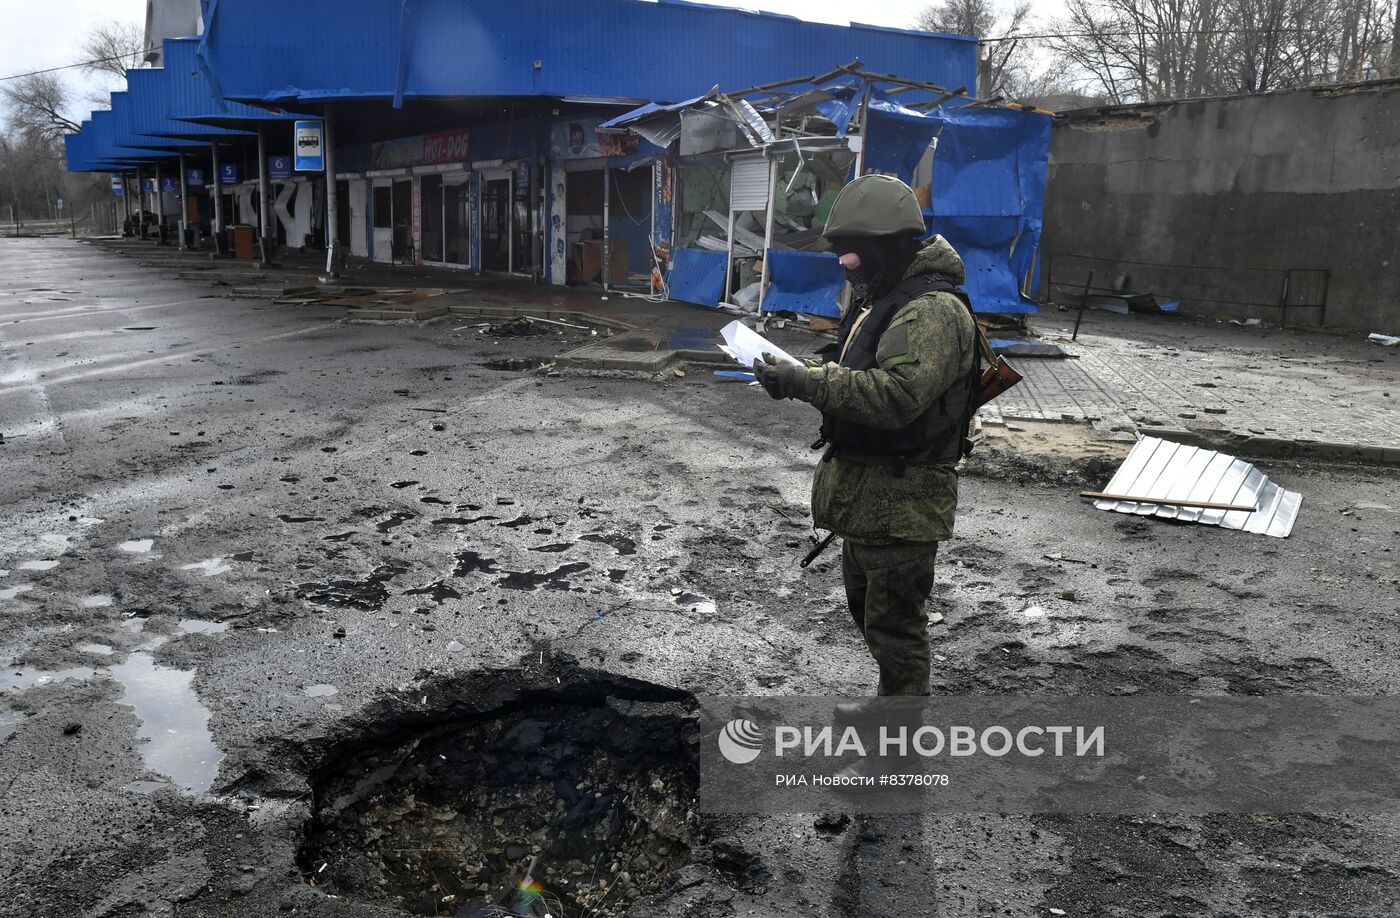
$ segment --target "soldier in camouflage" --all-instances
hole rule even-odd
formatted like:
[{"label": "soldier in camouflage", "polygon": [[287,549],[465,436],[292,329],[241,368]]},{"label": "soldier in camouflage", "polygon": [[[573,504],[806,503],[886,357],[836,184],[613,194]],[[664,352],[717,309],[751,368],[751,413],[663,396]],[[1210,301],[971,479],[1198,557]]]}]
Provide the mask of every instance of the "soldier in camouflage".
[{"label": "soldier in camouflage", "polygon": [[847,185],[834,204],[823,234],[845,269],[856,294],[840,325],[828,362],[808,366],[780,365],[769,356],[754,365],[755,374],[771,397],[801,399],[823,412],[822,441],[828,445],[815,476],[812,499],[814,525],[843,537],[842,571],[849,608],[879,669],[879,696],[925,696],[929,693],[930,657],[926,603],[932,589],[938,543],[952,537],[958,485],[956,465],[965,452],[978,370],[976,328],[960,284],[965,280],[962,259],[940,235],[924,241],[923,215],[909,186],[891,176],[866,175]]}]

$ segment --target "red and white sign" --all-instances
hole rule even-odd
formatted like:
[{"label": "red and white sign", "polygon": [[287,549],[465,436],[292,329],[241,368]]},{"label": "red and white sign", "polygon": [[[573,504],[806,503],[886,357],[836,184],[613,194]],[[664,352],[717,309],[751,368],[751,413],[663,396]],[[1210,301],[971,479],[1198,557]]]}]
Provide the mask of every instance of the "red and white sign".
[{"label": "red and white sign", "polygon": [[421,162],[426,165],[442,163],[467,161],[469,157],[468,129],[457,130],[424,135],[423,140],[421,158]]}]

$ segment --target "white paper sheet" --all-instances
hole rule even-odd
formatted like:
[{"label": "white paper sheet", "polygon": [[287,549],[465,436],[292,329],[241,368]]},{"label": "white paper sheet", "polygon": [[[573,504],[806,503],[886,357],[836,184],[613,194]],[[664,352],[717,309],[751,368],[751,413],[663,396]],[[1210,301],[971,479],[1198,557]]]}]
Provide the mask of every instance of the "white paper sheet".
[{"label": "white paper sheet", "polygon": [[761,360],[764,353],[771,354],[779,363],[802,364],[799,360],[792,356],[737,320],[724,327],[721,332],[726,344],[719,347],[746,369],[751,369],[756,360]]}]

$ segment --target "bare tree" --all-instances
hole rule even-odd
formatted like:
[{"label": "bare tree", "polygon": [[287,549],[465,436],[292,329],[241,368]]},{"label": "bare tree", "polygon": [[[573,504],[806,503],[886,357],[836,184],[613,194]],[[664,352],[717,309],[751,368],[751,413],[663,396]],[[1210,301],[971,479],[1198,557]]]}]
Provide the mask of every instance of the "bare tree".
[{"label": "bare tree", "polygon": [[925,8],[919,15],[916,26],[920,30],[975,36],[981,38],[990,36],[999,18],[991,0],[940,0]]},{"label": "bare tree", "polygon": [[1389,66],[1388,75],[1392,77],[1400,77],[1400,0],[1396,0],[1396,7],[1392,16],[1392,33],[1389,57]]},{"label": "bare tree", "polygon": [[1015,5],[1002,15],[992,0],[940,0],[922,11],[916,23],[918,29],[979,37],[979,96],[992,97],[1014,95],[1017,84],[1033,79],[1019,36],[1029,24],[1032,4],[1029,0],[1015,0]]},{"label": "bare tree", "polygon": [[146,51],[144,29],[132,23],[113,20],[95,27],[88,32],[81,49],[86,59],[83,68],[94,73],[112,76],[124,82],[126,78],[126,70],[140,67]]},{"label": "bare tree", "polygon": [[64,115],[68,101],[68,89],[60,78],[51,73],[25,76],[5,84],[0,93],[9,116],[10,132],[56,140],[66,133],[79,131],[81,127]]},{"label": "bare tree", "polygon": [[1051,24],[1058,37],[1049,39],[1049,49],[1092,90],[1101,92],[1112,102],[1152,101],[1224,93],[1247,93],[1336,81],[1371,79],[1392,71],[1395,13],[1388,0],[1068,0],[1067,16]]},{"label": "bare tree", "polygon": [[1048,40],[1049,47],[1065,61],[1083,71],[1114,102],[1198,96],[1218,90],[1218,63],[1228,0],[1068,0],[1067,16],[1054,22],[1051,29],[1061,36]]}]

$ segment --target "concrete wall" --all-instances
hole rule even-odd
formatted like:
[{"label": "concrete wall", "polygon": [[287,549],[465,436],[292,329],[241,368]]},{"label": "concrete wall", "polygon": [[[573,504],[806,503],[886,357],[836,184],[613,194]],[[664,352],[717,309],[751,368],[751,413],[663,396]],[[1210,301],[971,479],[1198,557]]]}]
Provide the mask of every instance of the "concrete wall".
[{"label": "concrete wall", "polygon": [[192,36],[202,33],[202,18],[199,0],[147,0],[147,10],[145,28],[145,46],[148,50],[145,60],[153,66],[163,66],[163,43],[165,39]]},{"label": "concrete wall", "polygon": [[[1182,301],[1183,311],[1226,317],[1257,317],[1276,325],[1287,279],[1288,323],[1400,333],[1400,81],[1379,84],[1070,113],[1054,128],[1045,217],[1045,250],[1055,285],[1082,285],[1090,268],[1095,271],[1094,287],[1109,287],[1117,276],[1128,274],[1132,289]],[[1302,307],[1321,301],[1325,270],[1325,310]]]}]

